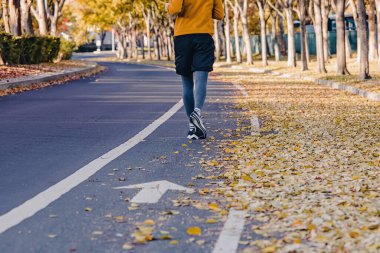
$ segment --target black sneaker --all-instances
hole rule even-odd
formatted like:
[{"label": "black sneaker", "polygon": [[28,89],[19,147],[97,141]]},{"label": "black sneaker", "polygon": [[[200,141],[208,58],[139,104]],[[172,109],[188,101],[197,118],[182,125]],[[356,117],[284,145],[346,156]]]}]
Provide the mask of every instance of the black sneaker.
[{"label": "black sneaker", "polygon": [[203,131],[202,131],[194,125],[195,124],[190,123],[190,127],[187,137],[187,139],[197,140],[198,139],[205,139],[205,136],[203,135]]},{"label": "black sneaker", "polygon": [[197,132],[201,132],[202,133],[199,135],[197,136],[201,137],[198,139],[205,139],[207,137],[207,133],[206,128],[204,125],[202,120],[199,114],[195,111],[191,113],[190,117],[190,121],[196,128]]}]

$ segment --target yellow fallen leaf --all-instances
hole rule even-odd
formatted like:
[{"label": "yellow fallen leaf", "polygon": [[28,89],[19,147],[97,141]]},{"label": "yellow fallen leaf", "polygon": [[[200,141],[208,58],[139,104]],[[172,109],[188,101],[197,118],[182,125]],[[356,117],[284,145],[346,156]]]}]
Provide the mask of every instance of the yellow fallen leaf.
[{"label": "yellow fallen leaf", "polygon": [[190,235],[201,235],[201,231],[202,232],[200,227],[190,227],[185,231]]},{"label": "yellow fallen leaf", "polygon": [[213,219],[208,219],[207,218],[206,223],[210,224],[217,223],[217,220]]},{"label": "yellow fallen leaf", "polygon": [[213,202],[214,203],[210,203],[208,206],[210,210],[216,211],[220,211],[221,210],[217,203]]},{"label": "yellow fallen leaf", "polygon": [[93,211],[92,210],[92,208],[88,207],[87,206],[84,210],[84,211],[89,212]]},{"label": "yellow fallen leaf", "polygon": [[173,240],[168,243],[172,245],[177,245],[178,243],[178,241],[177,240]]},{"label": "yellow fallen leaf", "polygon": [[155,225],[155,222],[153,220],[149,219],[145,220],[143,223],[146,225],[153,225],[151,226]]},{"label": "yellow fallen leaf", "polygon": [[276,251],[276,246],[270,246],[265,248],[261,251],[264,253],[272,253]]}]

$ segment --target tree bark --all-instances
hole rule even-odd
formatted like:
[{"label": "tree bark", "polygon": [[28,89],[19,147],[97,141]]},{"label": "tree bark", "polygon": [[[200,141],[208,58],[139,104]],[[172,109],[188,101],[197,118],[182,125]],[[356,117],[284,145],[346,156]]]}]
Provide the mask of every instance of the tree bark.
[{"label": "tree bark", "polygon": [[321,0],[321,4],[322,4],[321,8],[322,20],[322,31],[323,41],[324,57],[324,61],[327,62],[329,58],[330,54],[329,46],[328,41],[328,18],[330,11],[330,4],[331,6],[330,0]]},{"label": "tree bark", "polygon": [[276,25],[278,21],[278,14],[276,13],[271,15],[272,19],[272,27],[271,32],[272,40],[274,44],[274,48],[275,60],[277,62],[279,62],[281,58],[280,51],[280,49],[278,41],[279,40],[278,37],[276,26]]},{"label": "tree bark", "polygon": [[237,63],[241,63],[242,61],[240,45],[240,41],[238,29],[239,15],[239,10],[237,4],[238,4],[236,0],[235,0],[234,9],[234,25],[233,23],[234,31],[235,47],[236,61]]},{"label": "tree bark", "polygon": [[245,46],[245,48],[247,56],[247,64],[253,64],[252,54],[252,50],[250,37],[248,29],[247,15],[248,7],[248,0],[243,0],[243,8],[241,8],[239,2],[238,4],[238,0],[235,0],[235,1],[238,5],[239,11],[240,9],[240,14],[241,22],[243,30],[243,38]]},{"label": "tree bark", "polygon": [[229,11],[228,0],[225,0],[224,3],[225,13],[224,24],[225,42],[225,49],[226,59],[226,63],[229,64],[231,63],[231,59],[230,46],[231,42],[230,33],[230,26]]},{"label": "tree bark", "polygon": [[355,0],[349,0],[350,5],[352,13],[353,13],[354,21],[356,27],[357,35],[357,62],[360,62],[361,55],[360,57],[361,49],[360,51],[361,44],[360,37],[361,39],[360,32],[361,32],[358,28],[358,17],[357,13],[358,13],[356,5],[354,1]]},{"label": "tree bark", "polygon": [[301,70],[304,71],[308,70],[308,65],[307,52],[306,47],[307,49],[306,36],[306,27],[305,22],[306,10],[304,0],[298,0],[299,9],[301,26],[301,59],[302,65]]},{"label": "tree bark", "polygon": [[346,43],[344,15],[345,11],[346,0],[337,0],[336,5],[336,23],[337,39],[336,43],[337,51],[337,74],[344,75],[349,74],[346,63],[346,52],[345,41]]},{"label": "tree bark", "polygon": [[47,35],[48,33],[47,14],[45,6],[45,1],[43,0],[36,0],[37,7],[37,11],[33,6],[31,6],[31,10],[33,15],[36,19],[38,23],[39,30],[39,34],[42,35]]},{"label": "tree bark", "polygon": [[32,1],[22,0],[20,1],[21,9],[21,23],[22,33],[25,34],[29,35],[34,34],[33,26],[32,25],[31,7]]},{"label": "tree bark", "polygon": [[318,68],[318,72],[323,73],[327,73],[327,71],[325,67],[324,56],[322,29],[322,25],[321,6],[321,0],[314,0],[314,4],[315,22],[315,26],[314,24],[315,29],[316,39]]},{"label": "tree bark", "polygon": [[10,31],[12,35],[16,36],[20,36],[21,34],[21,18],[20,1],[18,0],[9,0],[9,15]]},{"label": "tree bark", "polygon": [[215,55],[216,61],[219,61],[220,59],[221,53],[220,40],[219,36],[218,21],[216,20],[214,20],[214,34],[215,50]]},{"label": "tree bark", "polygon": [[360,48],[360,69],[359,78],[362,80],[370,79],[369,70],[369,66],[368,47],[368,43],[366,31],[366,10],[364,2],[364,0],[357,0],[358,4],[357,9],[358,7],[358,30],[363,31],[360,34],[361,47]]},{"label": "tree bark", "polygon": [[380,62],[380,0],[375,0],[376,9],[377,23],[377,36],[378,50],[378,54],[379,64]]},{"label": "tree bark", "polygon": [[[278,15],[277,22],[278,29],[278,33],[277,37],[279,41],[279,44],[282,55],[285,56],[286,54],[286,45],[284,37],[285,32],[284,31],[284,18],[282,15]],[[277,8],[278,8],[281,13],[283,9],[283,7],[282,6],[277,3]]]},{"label": "tree bark", "polygon": [[378,56],[376,34],[376,29],[375,10],[375,0],[368,0],[369,4],[368,5],[368,16],[369,36],[369,60],[374,61],[372,60],[376,60]]},{"label": "tree bark", "polygon": [[265,17],[264,2],[261,0],[256,0],[259,11],[260,22],[261,40],[261,46],[262,64],[263,66],[267,66],[268,65],[267,54],[267,41],[266,36],[267,38],[266,31],[266,22]]},{"label": "tree bark", "polygon": [[9,17],[8,6],[9,0],[2,0],[2,6],[3,16],[3,20],[4,28],[6,33],[10,33],[11,32],[9,22]]},{"label": "tree bark", "polygon": [[295,56],[296,58],[295,45],[294,33],[293,14],[293,0],[286,0],[285,10],[286,16],[287,25],[288,33],[288,66],[291,67],[296,67],[296,63]]}]

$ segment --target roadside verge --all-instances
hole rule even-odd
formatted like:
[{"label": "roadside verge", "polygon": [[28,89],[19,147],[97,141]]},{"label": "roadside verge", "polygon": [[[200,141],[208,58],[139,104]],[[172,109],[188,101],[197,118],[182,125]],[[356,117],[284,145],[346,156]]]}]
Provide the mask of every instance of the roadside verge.
[{"label": "roadside verge", "polygon": [[81,77],[95,74],[101,72],[106,68],[100,66],[96,63],[91,62],[87,62],[85,67],[77,68],[72,68],[68,69],[58,72],[53,73],[51,72],[47,73],[43,73],[35,76],[28,76],[17,78],[0,80],[0,96],[28,90],[32,90],[49,86],[69,80],[77,79]]}]

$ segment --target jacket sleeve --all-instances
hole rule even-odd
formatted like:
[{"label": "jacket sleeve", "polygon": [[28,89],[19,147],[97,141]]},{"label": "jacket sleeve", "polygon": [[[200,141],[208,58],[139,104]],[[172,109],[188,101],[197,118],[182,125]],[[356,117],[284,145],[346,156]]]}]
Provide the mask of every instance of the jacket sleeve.
[{"label": "jacket sleeve", "polygon": [[179,14],[182,10],[183,4],[183,0],[171,0],[168,8],[169,14],[173,16]]},{"label": "jacket sleeve", "polygon": [[213,9],[212,18],[214,19],[221,20],[223,19],[225,14],[224,13],[223,3],[222,0],[214,0]]}]

